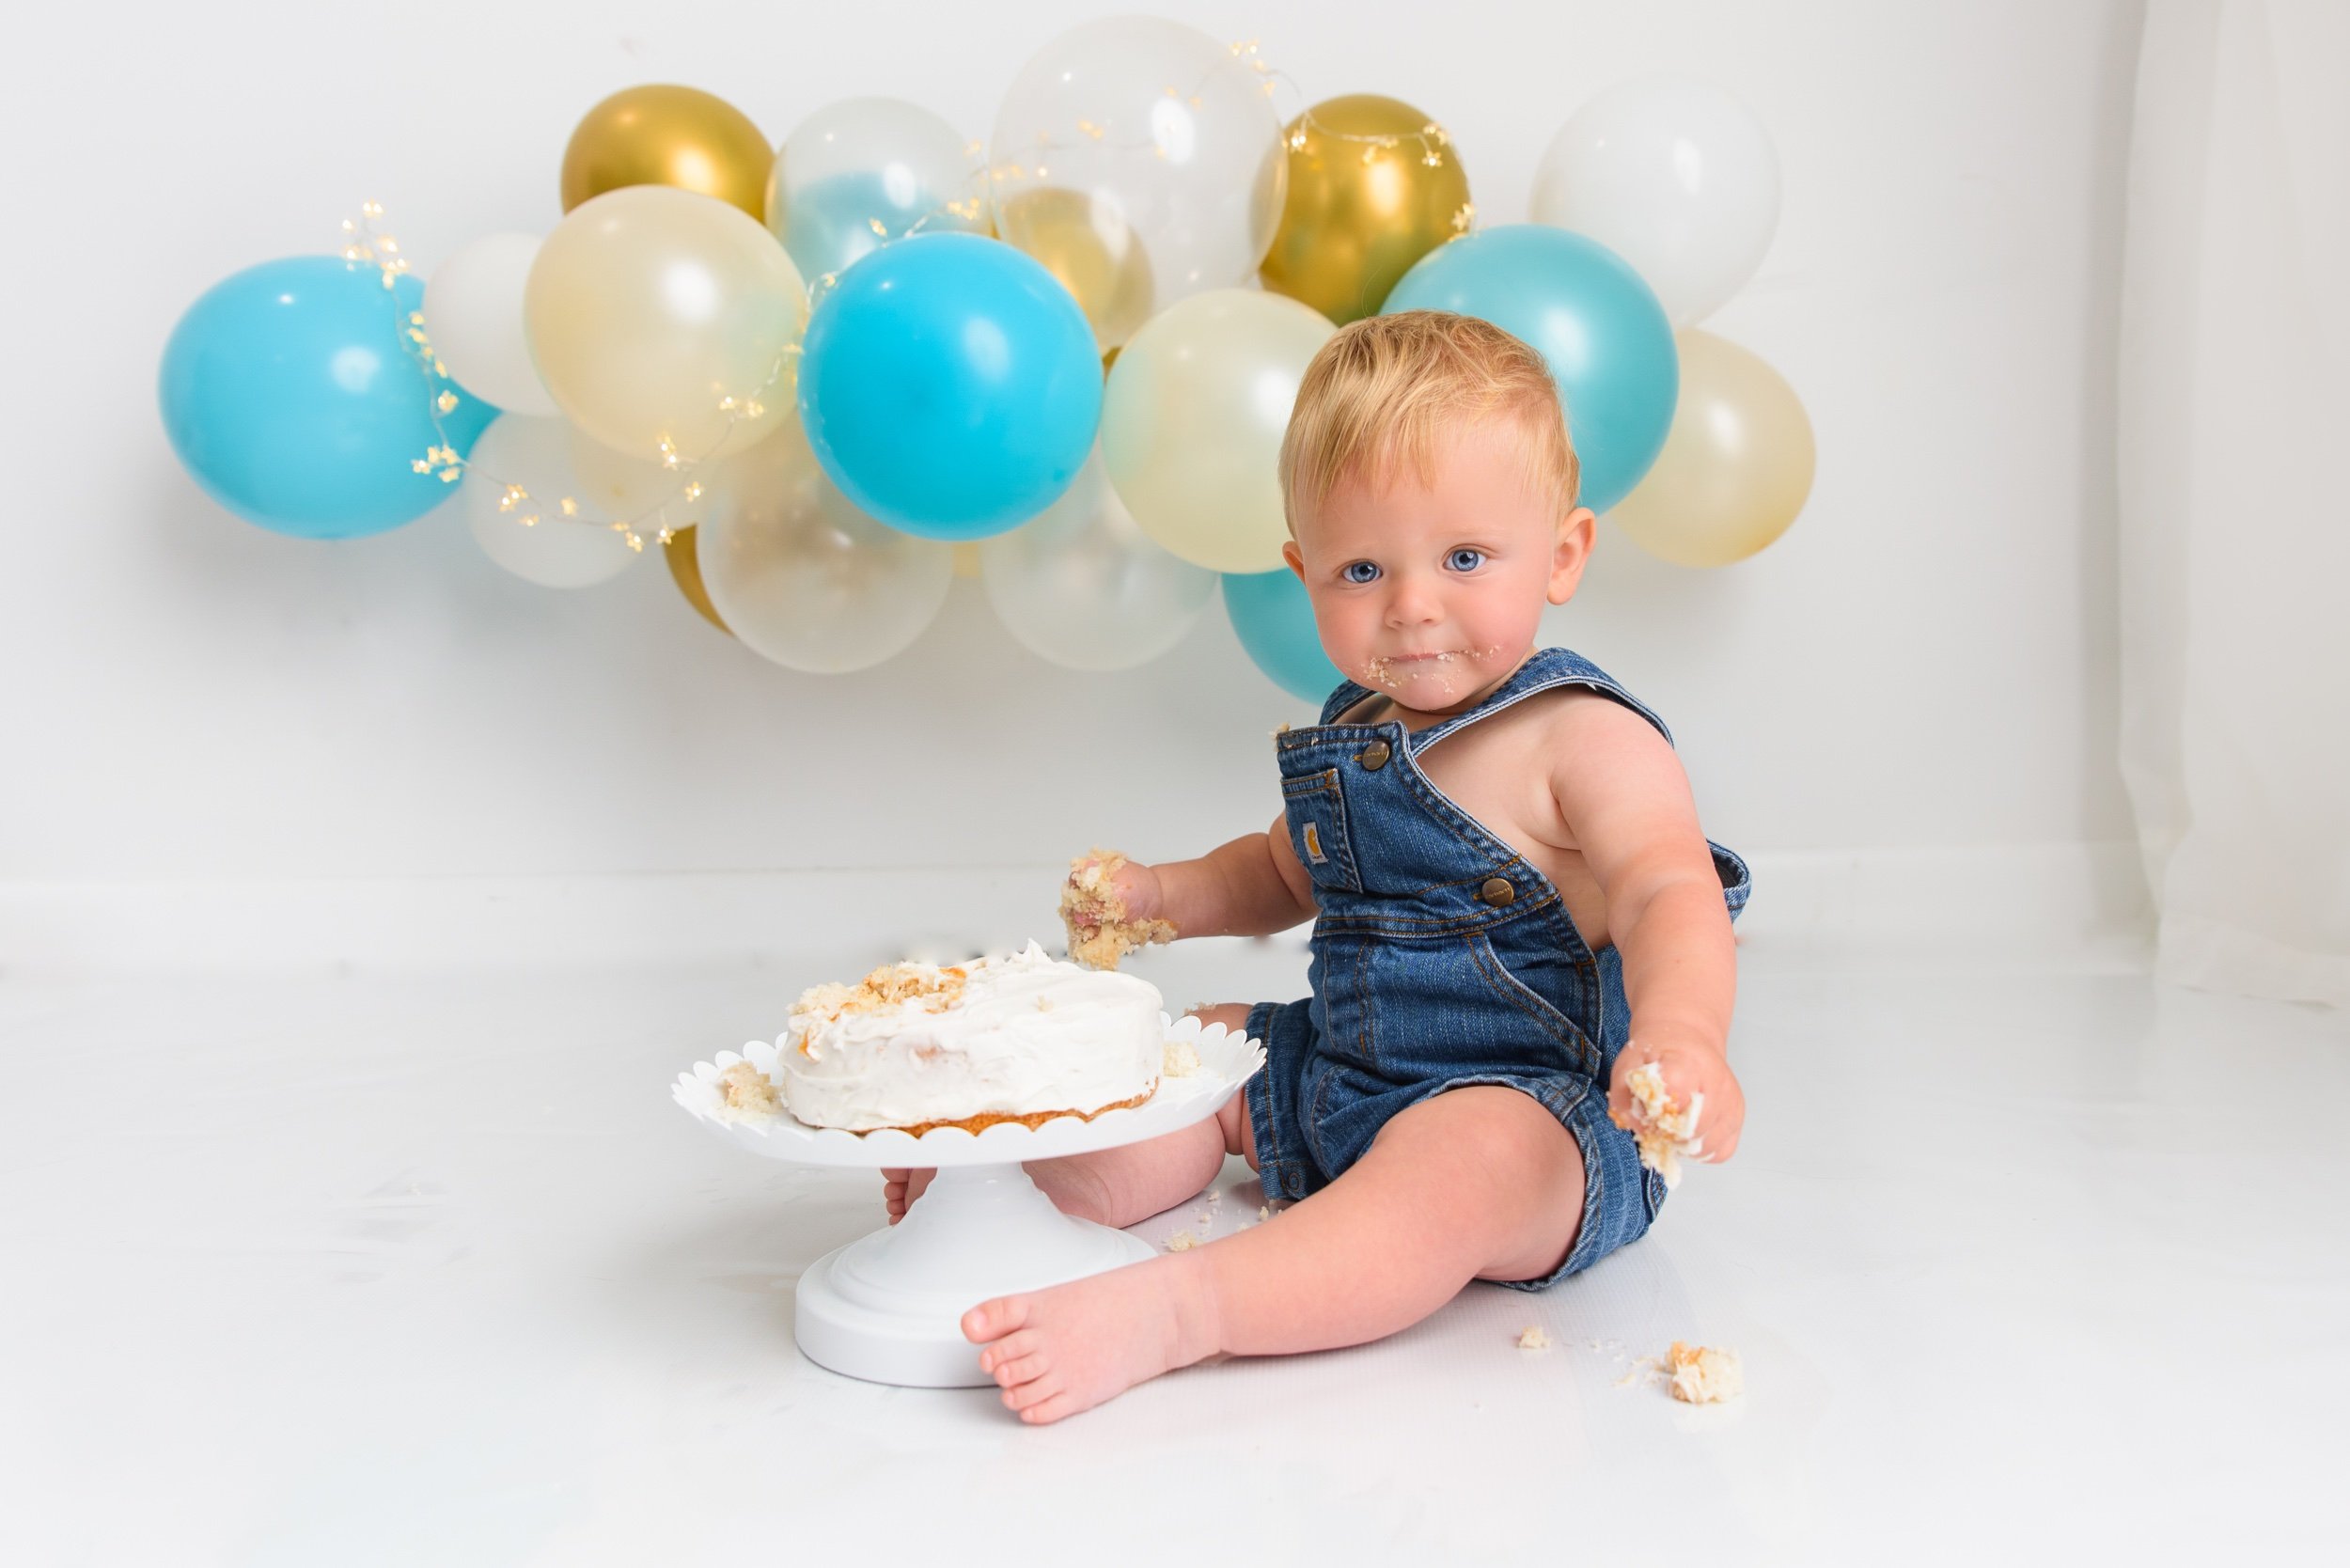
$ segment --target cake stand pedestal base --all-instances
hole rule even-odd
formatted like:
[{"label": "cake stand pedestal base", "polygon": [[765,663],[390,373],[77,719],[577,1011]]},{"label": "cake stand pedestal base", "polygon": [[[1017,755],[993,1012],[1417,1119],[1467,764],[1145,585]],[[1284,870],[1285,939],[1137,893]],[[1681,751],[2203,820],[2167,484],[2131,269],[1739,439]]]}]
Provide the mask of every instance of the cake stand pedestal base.
[{"label": "cake stand pedestal base", "polygon": [[963,1336],[959,1319],[971,1308],[998,1294],[1040,1289],[1155,1257],[1155,1247],[1120,1231],[1060,1213],[1017,1163],[942,1168],[899,1224],[878,1230],[824,1256],[804,1272],[796,1289],[795,1328],[799,1347],[811,1360],[845,1375],[889,1385],[937,1388],[979,1387],[994,1382],[978,1365],[979,1348]]}]

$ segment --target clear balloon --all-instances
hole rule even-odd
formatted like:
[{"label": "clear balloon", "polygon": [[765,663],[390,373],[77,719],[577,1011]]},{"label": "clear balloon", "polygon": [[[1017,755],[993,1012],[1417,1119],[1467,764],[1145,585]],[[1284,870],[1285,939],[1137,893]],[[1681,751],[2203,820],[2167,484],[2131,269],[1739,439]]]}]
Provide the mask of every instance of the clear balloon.
[{"label": "clear balloon", "polygon": [[1153,542],[1133,519],[1109,483],[1097,447],[1069,490],[1045,511],[1015,529],[979,544],[982,586],[1000,619],[1020,642],[1047,661],[1073,669],[1103,671],[1134,667],[1167,652],[1193,627],[1216,586],[1216,573],[1183,561]]},{"label": "clear balloon", "polygon": [[[418,278],[403,274],[386,290],[380,269],[333,257],[304,256],[264,262],[237,273],[205,291],[181,317],[165,346],[157,384],[162,419],[174,453],[211,497],[247,521],[296,538],[334,539],[374,534],[417,518],[446,500],[450,491],[427,453],[443,446],[462,457],[497,411],[426,370],[403,345],[402,334],[427,293]],[[459,400],[435,422],[434,400],[446,391]]]},{"label": "clear balloon", "polygon": [[1002,239],[1041,263],[1078,302],[1099,343],[1121,344],[1149,318],[1153,296],[1148,254],[1113,208],[1080,192],[1054,187],[1036,187],[1010,194],[995,212]]},{"label": "clear balloon", "polygon": [[[583,488],[572,462],[574,434],[563,420],[508,414],[497,418],[477,442],[461,486],[462,503],[473,536],[492,560],[517,576],[543,587],[576,589],[616,577],[637,557],[621,534],[591,508],[582,507],[577,516],[567,515],[560,505],[566,496],[577,500]],[[509,502],[508,486],[519,486],[526,496]]]},{"label": "clear balloon", "polygon": [[1279,568],[1288,534],[1277,475],[1278,452],[1307,365],[1337,327],[1312,308],[1281,295],[1244,290],[1224,290],[1185,299],[1154,318],[1123,348],[1110,369],[1102,416],[1102,456],[1111,482],[1144,531],[1182,559],[1222,572],[1257,572]]},{"label": "clear balloon", "polygon": [[744,449],[789,421],[795,385],[794,348],[807,324],[807,294],[789,256],[762,226],[722,201],[667,186],[636,184],[600,196],[572,211],[544,242],[525,286],[525,318],[531,355],[550,394],[564,415],[597,440],[633,457],[660,462],[669,450],[686,464]]},{"label": "clear balloon", "polygon": [[[1226,45],[1190,26],[1156,17],[1117,17],[1084,24],[1061,35],[1026,62],[1002,102],[990,144],[990,181],[998,231],[1009,243],[1025,244],[1020,194],[1044,187],[1072,192],[1113,256],[1131,239],[1144,253],[1154,294],[1134,323],[1190,294],[1248,283],[1265,256],[1281,217],[1288,171],[1280,122],[1266,92],[1267,79]],[[1107,348],[1133,331],[1124,312],[1107,313],[1086,302]]]},{"label": "clear balloon", "polygon": [[776,663],[803,671],[838,674],[876,665],[908,647],[935,618],[952,584],[952,546],[893,529],[858,511],[823,473],[795,420],[771,439],[727,462],[711,476],[711,494],[699,523],[695,550],[702,582],[715,613],[741,642]]},{"label": "clear balloon", "polygon": [[1636,542],[1662,558],[1689,567],[1721,566],[1747,557],[1781,537],[1806,503],[1815,475],[1816,452],[1810,421],[1794,391],[1768,364],[1749,352],[1700,329],[1678,334],[1681,377],[1679,405],[1666,444],[1646,478],[1608,516]]},{"label": "clear balloon", "polygon": [[508,413],[539,417],[555,417],[559,412],[531,361],[523,320],[525,281],[542,243],[540,236],[524,233],[497,233],[471,242],[432,273],[425,330],[450,375],[474,395]]},{"label": "clear balloon", "polygon": [[787,247],[804,278],[813,280],[842,270],[868,253],[910,232],[988,232],[986,182],[972,144],[944,119],[915,102],[876,97],[847,100],[817,110],[793,129],[777,152],[766,191],[765,225]]},{"label": "clear balloon", "polygon": [[1758,117],[1730,94],[1704,83],[1674,76],[1648,76],[1619,84],[1588,102],[1557,133],[1539,166],[1529,208],[1533,221],[1586,234],[1624,258],[1650,285],[1676,328],[1702,320],[1752,277],[1769,245],[1778,218],[1779,175],[1775,147]]}]

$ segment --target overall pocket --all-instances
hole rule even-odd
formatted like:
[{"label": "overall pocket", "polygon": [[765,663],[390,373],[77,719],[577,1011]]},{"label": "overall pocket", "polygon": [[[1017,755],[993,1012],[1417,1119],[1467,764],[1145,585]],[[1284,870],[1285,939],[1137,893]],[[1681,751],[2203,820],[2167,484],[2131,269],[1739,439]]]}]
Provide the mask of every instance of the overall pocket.
[{"label": "overall pocket", "polygon": [[1349,839],[1345,808],[1336,768],[1283,780],[1287,826],[1297,859],[1318,886],[1360,893],[1362,886]]}]

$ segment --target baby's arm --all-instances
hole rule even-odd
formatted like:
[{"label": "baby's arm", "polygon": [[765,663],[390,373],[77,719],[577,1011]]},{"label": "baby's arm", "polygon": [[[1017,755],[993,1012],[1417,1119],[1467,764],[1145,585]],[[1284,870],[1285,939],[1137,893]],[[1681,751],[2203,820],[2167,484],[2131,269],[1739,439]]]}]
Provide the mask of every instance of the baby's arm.
[{"label": "baby's arm", "polygon": [[[1285,819],[1277,817],[1267,833],[1244,835],[1198,858],[1150,866],[1115,859],[1106,877],[1117,906],[1105,912],[1123,926],[1143,929],[1163,920],[1176,936],[1264,934],[1292,927],[1316,912],[1310,878],[1297,861],[1287,834]],[[1064,891],[1063,907],[1072,926],[1073,946],[1102,922],[1097,899],[1081,895],[1095,856],[1080,856]]]},{"label": "baby's arm", "polygon": [[1559,808],[1605,893],[1609,931],[1621,955],[1630,1015],[1629,1043],[1616,1062],[1610,1088],[1610,1113],[1624,1126],[1634,1121],[1634,1101],[1624,1080],[1646,1061],[1657,1062],[1674,1105],[1687,1106],[1696,1092],[1705,1095],[1690,1154],[1708,1160],[1727,1159],[1736,1147],[1743,1121],[1743,1094],[1725,1057],[1735,988],[1734,941],[1721,886],[1683,767],[1668,741],[1637,713],[1609,698],[1596,695],[1560,704],[1550,780]]}]

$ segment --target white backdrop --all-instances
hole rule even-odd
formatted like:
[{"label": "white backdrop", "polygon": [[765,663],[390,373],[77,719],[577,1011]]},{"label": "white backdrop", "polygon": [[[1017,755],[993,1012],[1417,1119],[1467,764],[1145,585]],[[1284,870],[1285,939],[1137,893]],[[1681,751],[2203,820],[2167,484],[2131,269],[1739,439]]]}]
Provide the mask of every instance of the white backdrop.
[{"label": "white backdrop", "polygon": [[[374,12],[264,1],[230,25],[197,8],[144,12],[130,34],[102,12],[47,9],[8,55],[0,115],[24,161],[9,227],[18,518],[0,592],[8,764],[0,772],[0,950],[53,904],[130,885],[1047,865],[1097,839],[1151,858],[1195,853],[1277,811],[1268,730],[1303,711],[1253,671],[1217,610],[1167,659],[1127,675],[1082,676],[1042,666],[998,628],[972,581],[909,654],[861,675],[813,678],[766,665],[698,621],[651,557],[618,583],[571,595],[528,587],[482,559],[452,509],[375,540],[314,544],[260,532],[213,507],[173,463],[154,408],[155,366],[172,322],[205,287],[254,260],[332,248],[341,218],[372,196],[421,273],[479,232],[554,225],[560,150],[579,114],[622,85],[671,79],[724,95],[779,140],[800,114],[836,96],[885,92],[923,102],[977,136],[1026,54],[1099,6],[893,4],[828,8],[423,0]],[[1655,563],[1606,527],[1584,588],[1552,631],[1616,673],[1674,725],[1712,837],[1753,856],[1943,851],[1938,866],[2123,840],[2130,823],[2116,768],[2112,468],[2114,292],[2138,9],[2131,5],[1802,3],[1554,7],[1285,4],[1162,7],[1222,39],[1249,38],[1301,86],[1280,107],[1355,90],[1405,97],[1450,129],[1485,224],[1518,221],[1548,135],[1592,91],[1658,67],[1708,76],[1748,100],[1778,138],[1785,216],[1760,276],[1707,326],[1762,353],[1806,400],[1821,450],[1818,488],[1791,534],[1753,562],[1706,574]]]}]

